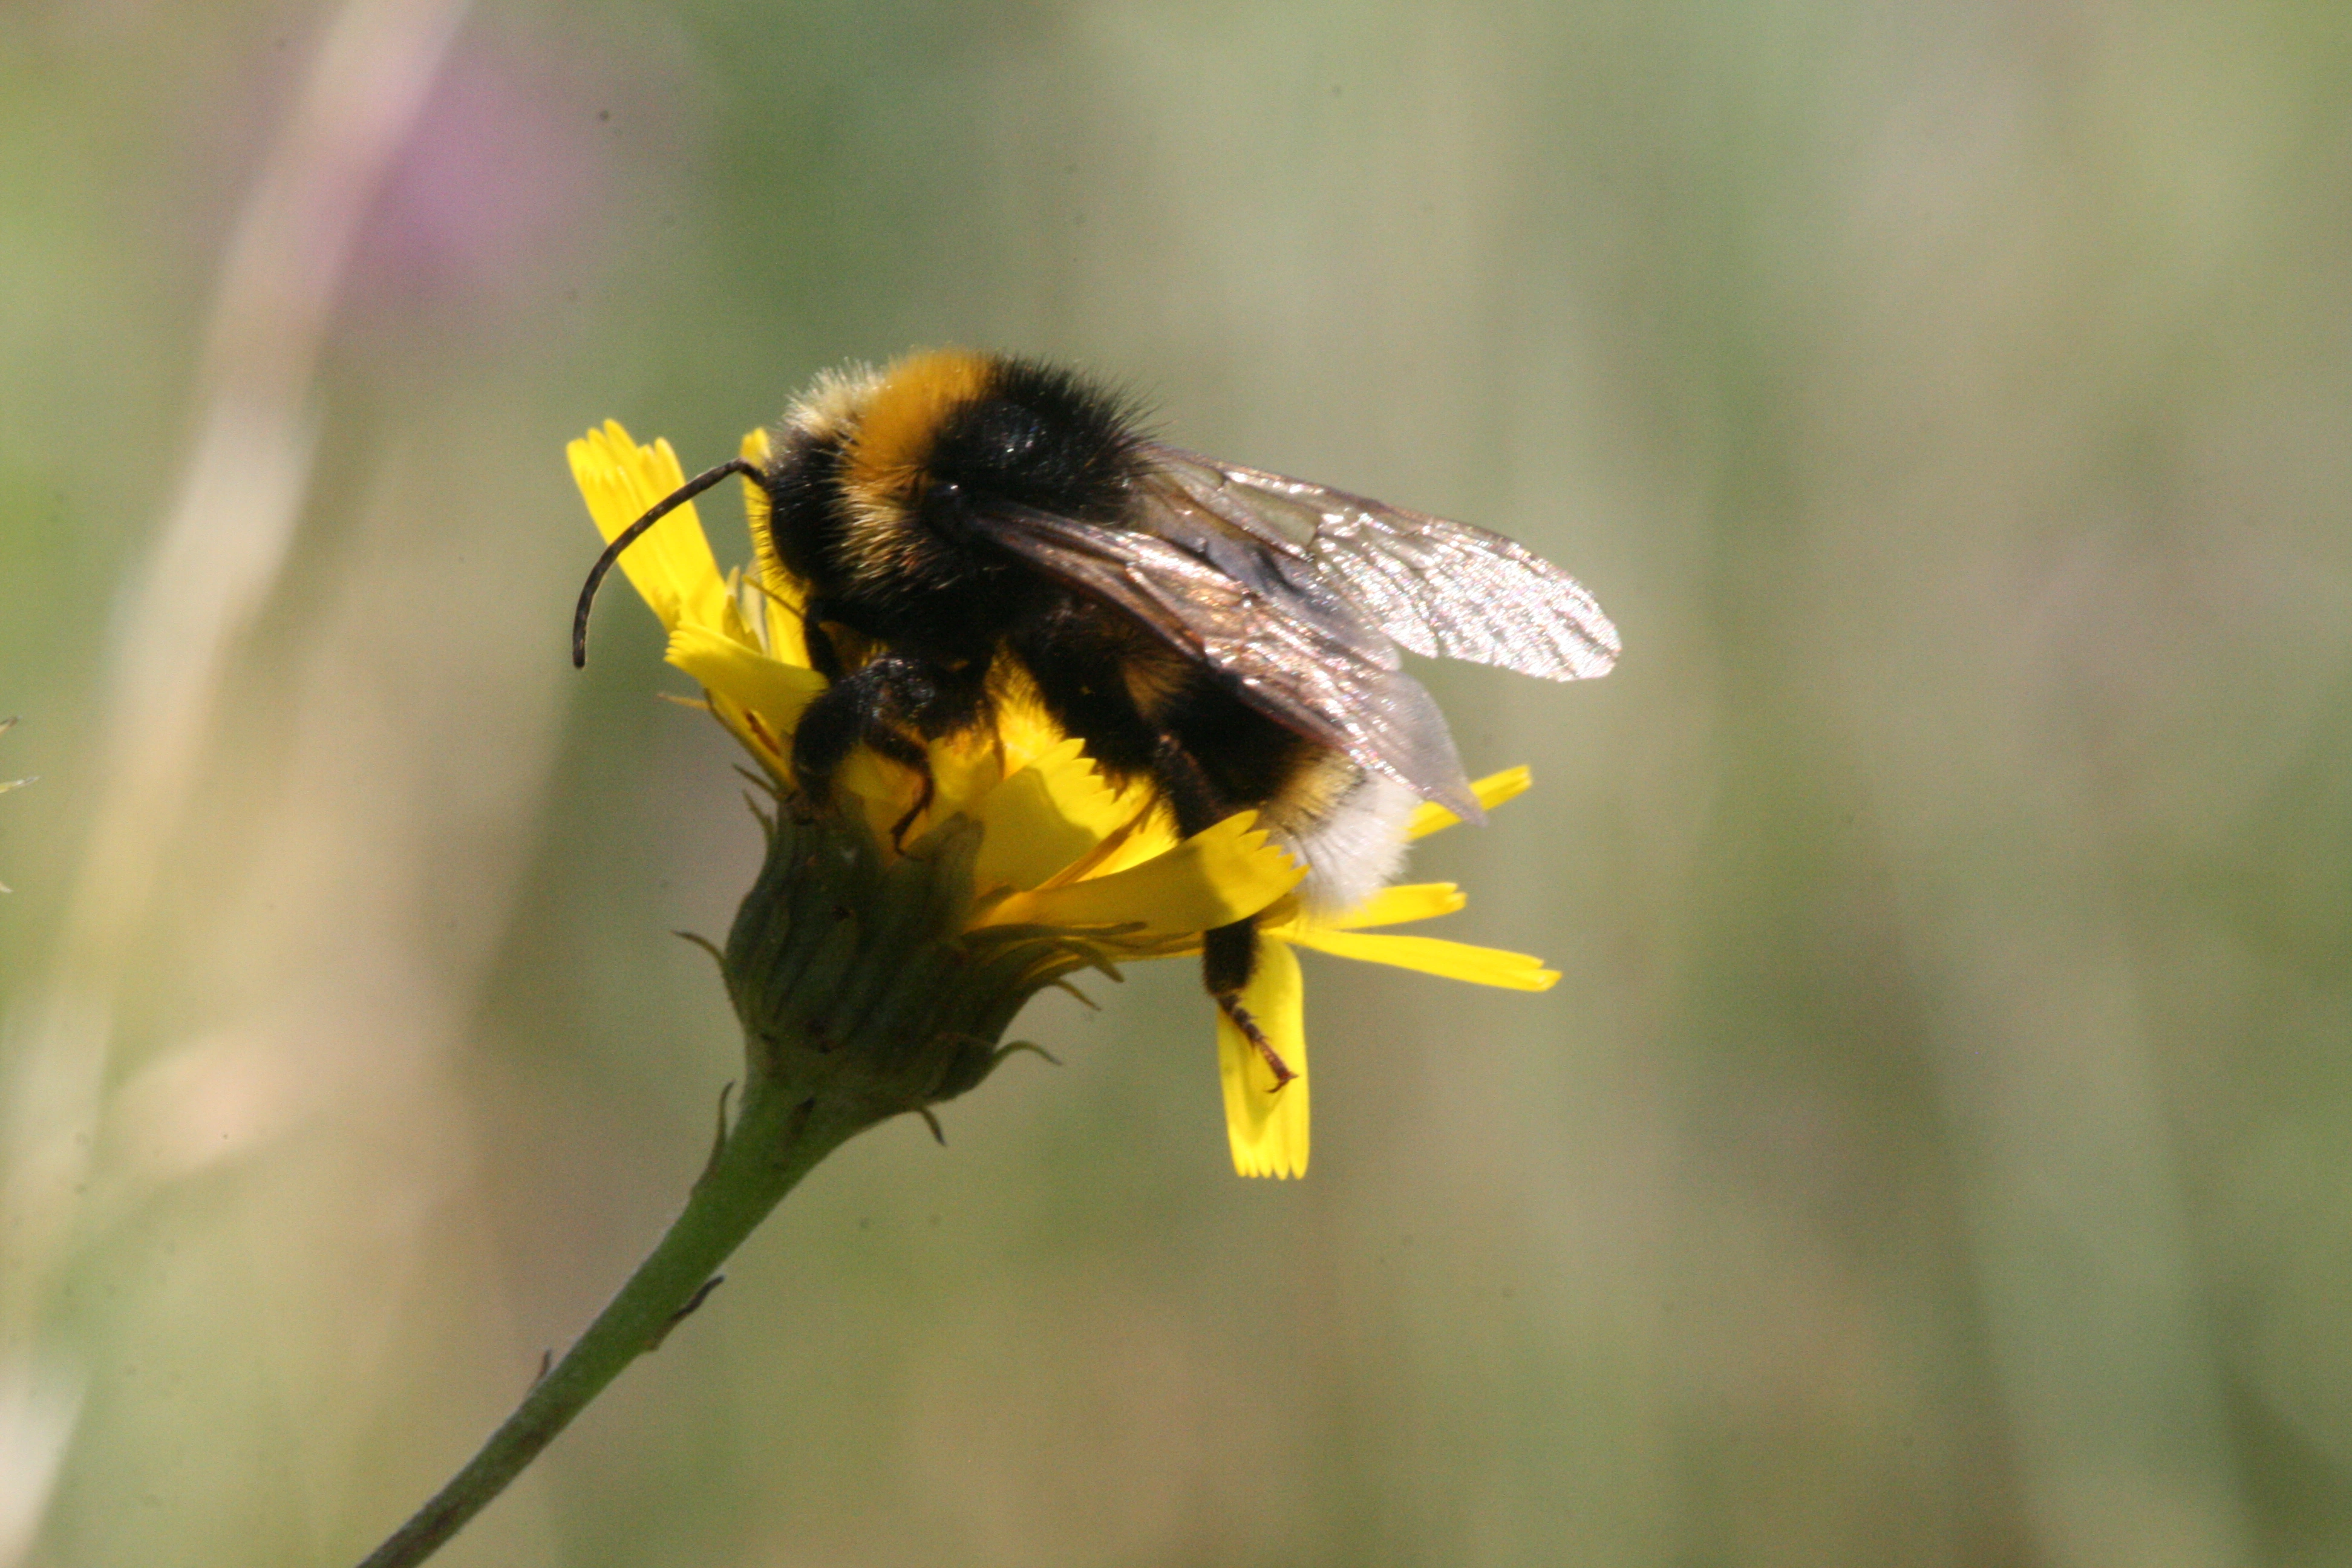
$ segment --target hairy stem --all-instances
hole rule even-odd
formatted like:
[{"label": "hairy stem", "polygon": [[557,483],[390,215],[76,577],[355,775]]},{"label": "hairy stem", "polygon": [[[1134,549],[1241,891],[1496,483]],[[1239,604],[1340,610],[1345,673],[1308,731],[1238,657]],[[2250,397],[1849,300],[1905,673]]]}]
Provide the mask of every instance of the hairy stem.
[{"label": "hairy stem", "polygon": [[559,1363],[536,1384],[513,1413],[454,1478],[361,1564],[361,1568],[404,1568],[424,1562],[492,1500],[633,1361],[656,1347],[682,1315],[692,1309],[721,1264],[810,1169],[876,1117],[814,1099],[799,1099],[771,1085],[755,1086],[678,1217],[653,1251]]}]

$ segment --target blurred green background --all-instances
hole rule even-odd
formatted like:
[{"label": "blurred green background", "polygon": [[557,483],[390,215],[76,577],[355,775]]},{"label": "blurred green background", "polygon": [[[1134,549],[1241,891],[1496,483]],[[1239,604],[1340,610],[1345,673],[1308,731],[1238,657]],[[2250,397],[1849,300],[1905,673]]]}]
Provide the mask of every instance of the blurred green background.
[{"label": "blurred green background", "polygon": [[[1135,386],[1181,444],[1483,522],[1531,542],[1591,584],[1625,632],[1621,669],[1587,689],[1430,668],[1473,772],[1531,762],[1538,792],[1417,859],[1474,894],[1444,934],[1544,952],[1566,978],[1539,998],[1309,959],[1317,1161],[1304,1184],[1242,1183],[1227,1168],[1207,1006],[1179,963],[1024,1023],[1066,1066],[1021,1061],[946,1115],[950,1148],[893,1122],[831,1160],[738,1258],[725,1289],[445,1555],[450,1564],[2230,1565],[2352,1561],[2352,9],[2335,3],[1314,5],[20,2],[0,15],[0,779],[38,773],[0,812],[0,1563],[323,1564],[356,1559],[453,1468],[647,1247],[698,1168],[737,1047],[709,962],[668,931],[722,931],[758,849],[723,733],[679,707],[651,616],[615,595],[584,677],[566,666],[566,616],[593,545],[561,447],[608,415],[707,465],[828,363],[956,342],[1066,358]],[[744,555],[733,500],[705,510],[723,552]]]}]

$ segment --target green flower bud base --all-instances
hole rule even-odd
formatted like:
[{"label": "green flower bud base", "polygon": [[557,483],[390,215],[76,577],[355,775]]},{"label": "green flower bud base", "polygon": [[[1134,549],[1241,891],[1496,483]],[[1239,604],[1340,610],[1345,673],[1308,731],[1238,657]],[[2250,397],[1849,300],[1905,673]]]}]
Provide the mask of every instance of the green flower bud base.
[{"label": "green flower bud base", "polygon": [[871,1121],[927,1108],[976,1088],[1003,1058],[997,1040],[1029,997],[1079,967],[1108,967],[1083,934],[1053,928],[1006,925],[973,927],[972,874],[982,830],[967,817],[951,817],[892,859],[862,828],[790,815],[761,820],[770,838],[762,872],[739,910],[721,961],[733,1005],[746,1033],[748,1089],[864,1112]]},{"label": "green flower bud base", "polygon": [[738,1113],[667,1234],[585,1332],[451,1482],[363,1562],[362,1568],[401,1568],[423,1562],[499,1493],[631,1362],[654,1349],[708,1291],[718,1268],[811,1168],[849,1138],[887,1118],[928,1109],[978,1086],[1012,1048],[996,1043],[1027,998],[1079,967],[1106,967],[1083,933],[1040,927],[973,926],[972,871],[982,833],[974,822],[952,817],[894,858],[860,825],[795,813],[788,802],[766,827],[767,858],[731,929],[720,965],[746,1037],[746,1087]]}]

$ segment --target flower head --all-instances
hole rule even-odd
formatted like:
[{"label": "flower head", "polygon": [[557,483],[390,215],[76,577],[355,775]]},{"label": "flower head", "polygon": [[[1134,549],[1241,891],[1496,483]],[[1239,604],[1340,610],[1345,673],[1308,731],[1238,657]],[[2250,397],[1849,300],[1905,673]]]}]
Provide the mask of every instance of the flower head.
[{"label": "flower head", "polygon": [[[824,875],[898,892],[831,901],[844,926],[919,930],[924,952],[947,973],[994,976],[955,1025],[889,1013],[880,997],[854,997],[849,1007],[869,1022],[881,1008],[898,1027],[946,1044],[876,1102],[910,1110],[971,1087],[1003,1054],[993,1043],[1023,999],[1077,967],[1199,952],[1202,931],[1254,916],[1260,920],[1262,959],[1241,1001],[1297,1077],[1284,1087],[1229,1020],[1219,1016],[1219,1049],[1233,1160],[1244,1175],[1303,1175],[1308,1158],[1307,1068],[1297,946],[1507,988],[1546,990],[1559,975],[1525,955],[1374,930],[1451,912],[1465,901],[1451,883],[1391,886],[1339,917],[1310,918],[1292,896],[1304,872],[1245,812],[1181,838],[1149,788],[1113,786],[1035,703],[1013,698],[989,730],[929,742],[932,798],[917,813],[921,783],[909,770],[860,750],[837,778],[865,831],[852,848],[813,848],[806,822],[772,822],[770,865],[728,944],[730,984],[750,1032],[803,1029],[835,1005],[814,999],[806,963],[793,967],[791,987],[768,986],[751,975],[753,957],[782,941],[767,914],[790,900],[784,880]],[[770,550],[760,489],[745,484],[756,560],[751,575],[720,574],[691,502],[676,509],[620,558],[623,570],[669,632],[668,659],[701,684],[704,702],[784,795],[790,791],[792,731],[825,681],[811,666],[802,622],[803,593]],[[609,541],[686,480],[667,441],[643,447],[611,421],[569,446],[572,470],[599,529]],[[1483,806],[1496,805],[1528,787],[1527,770],[1515,768],[1475,785]],[[1441,807],[1423,805],[1411,828],[1416,838],[1458,820]],[[749,461],[766,458],[766,437],[756,432],[742,446]],[[827,1056],[822,1027],[806,1051]]]}]

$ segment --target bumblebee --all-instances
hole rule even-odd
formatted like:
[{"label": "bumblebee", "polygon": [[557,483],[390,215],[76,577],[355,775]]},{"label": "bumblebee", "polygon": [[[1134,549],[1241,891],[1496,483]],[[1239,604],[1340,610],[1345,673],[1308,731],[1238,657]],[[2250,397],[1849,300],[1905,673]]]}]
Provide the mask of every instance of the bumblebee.
[{"label": "bumblebee", "polygon": [[[908,768],[923,782],[902,831],[930,799],[925,742],[985,726],[1013,685],[1025,686],[1114,783],[1146,783],[1186,836],[1247,808],[1308,868],[1298,895],[1310,909],[1345,910],[1395,877],[1414,805],[1428,799],[1473,822],[1482,818],[1440,711],[1400,664],[1399,650],[1484,662],[1559,680],[1604,675],[1621,650],[1618,635],[1591,595],[1557,567],[1497,534],[1330,489],[1199,456],[1148,438],[1129,403],[1066,371],[1030,360],[950,350],[914,353],[881,369],[829,373],[787,414],[764,465],[734,460],[698,476],[613,541],[583,585],[574,625],[574,664],[584,663],[587,618],[598,584],[625,548],[669,510],[732,474],[764,491],[773,558],[803,584],[811,662],[831,683],[801,716],[790,757],[796,788],[822,805],[843,763],[860,745]],[[1257,960],[1254,921],[1205,933],[1204,985],[1283,1083],[1293,1076],[1238,1000]]]}]

